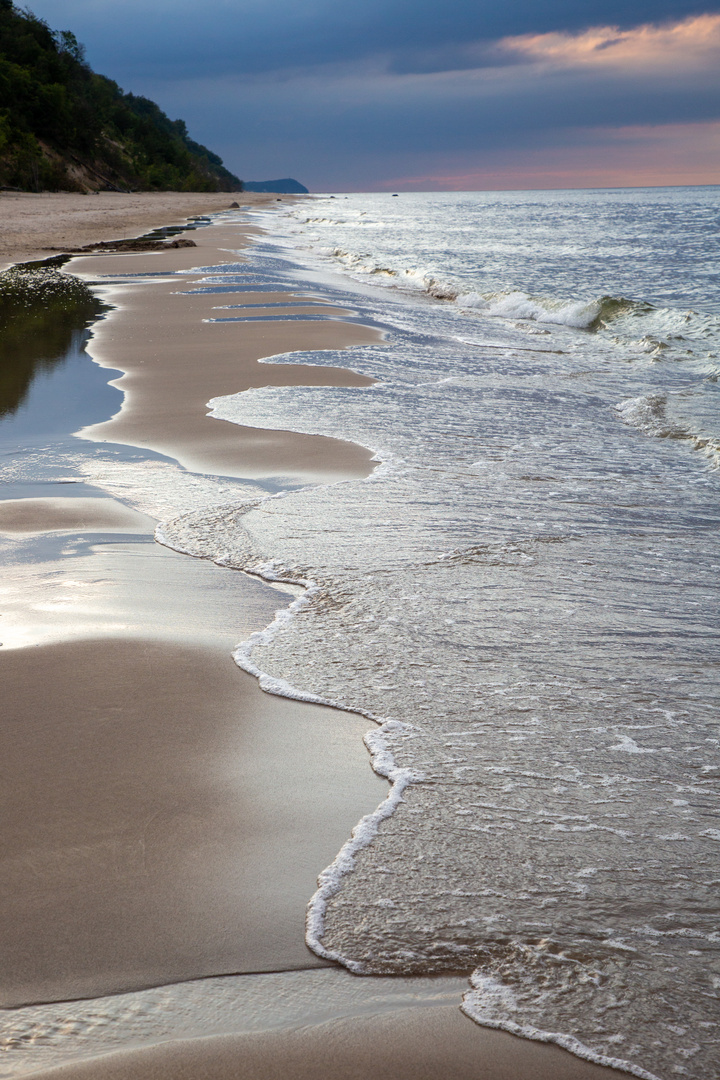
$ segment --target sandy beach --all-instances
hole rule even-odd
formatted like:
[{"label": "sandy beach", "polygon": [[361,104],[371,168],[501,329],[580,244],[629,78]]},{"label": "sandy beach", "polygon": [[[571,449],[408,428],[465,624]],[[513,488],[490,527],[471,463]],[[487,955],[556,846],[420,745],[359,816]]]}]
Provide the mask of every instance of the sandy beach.
[{"label": "sandy beach", "polygon": [[57,644],[6,652],[0,664],[13,738],[2,753],[9,779],[3,784],[2,1005],[82,997],[227,972],[285,970],[323,965],[303,944],[303,916],[319,868],[331,861],[361,810],[382,799],[386,785],[367,768],[362,736],[367,724],[358,718],[345,717],[340,732],[330,709],[270,698],[219,649],[154,640],[111,639]]},{"label": "sandy beach", "polygon": [[[150,277],[143,280],[142,274],[228,264],[238,243],[238,231],[217,224],[193,233],[197,248],[151,254],[103,255],[72,259],[67,269],[91,282],[96,275],[139,275],[138,284],[101,287],[101,294],[112,304],[119,292],[121,304],[94,328],[92,358],[103,366],[124,371],[114,384],[126,394],[120,412],[107,422],[86,428],[82,434],[89,439],[139,446],[166,454],[190,470],[256,478],[291,474],[302,479],[327,481],[367,475],[372,469],[372,454],[366,449],[338,440],[244,428],[207,418],[205,404],[212,397],[266,385],[370,386],[371,380],[342,368],[257,363],[263,357],[303,349],[337,349],[381,339],[378,331],[342,321],[343,310],[319,304],[314,297],[272,292],[225,291],[221,295],[198,291],[206,274],[186,275],[179,291],[177,277]],[[282,308],[253,308],[253,316],[273,315],[273,322],[243,323],[205,321],[233,313],[218,308],[236,302],[241,295],[243,304],[288,304],[288,315],[333,313],[333,322],[284,322]],[[207,364],[207,349],[211,350],[213,364]]]},{"label": "sandy beach", "polygon": [[[27,616],[28,628],[59,579],[93,581],[123,581],[125,607],[143,609],[143,619],[112,616],[98,633],[74,631],[75,609],[57,609],[52,629],[0,653],[5,692],[3,830],[2,1006],[6,1009],[41,1002],[86,998],[222,974],[319,969],[328,966],[304,945],[303,914],[319,872],[330,863],[357,821],[384,799],[388,784],[372,773],[361,737],[370,724],[363,717],[266,695],[230,659],[232,643],[267,625],[290,597],[236,574],[170,553],[167,574],[149,610],[142,576],[122,570],[136,550],[118,544],[119,533],[151,545],[151,521],[97,490],[77,499],[72,490],[50,498],[15,498],[0,507],[0,535],[13,540],[83,534],[104,538],[103,562],[74,563],[64,551],[43,580],[32,579],[43,598]],[[198,291],[210,268],[237,261],[243,233],[222,221],[186,234],[198,246],[155,253],[75,256],[65,269],[91,283],[114,309],[94,326],[88,351],[97,364],[122,374],[112,382],[126,395],[117,415],[83,427],[83,440],[145,449],[174,459],[191,472],[250,479],[324,483],[367,476],[373,469],[372,450],[337,439],[240,427],[207,417],[209,398],[262,386],[368,386],[371,380],[347,368],[261,363],[262,358],[298,350],[344,348],[383,340],[378,330],[348,320],[353,312],[328,304],[320,294],[243,290],[241,301],[272,322],[213,322],[238,295]],[[403,1080],[579,1080],[626,1075],[585,1062],[560,1049],[479,1027],[460,1012],[458,1006],[393,1009],[256,1033],[232,1030],[206,1037],[176,1037],[38,1071],[31,1060],[14,1074],[70,1080],[179,1080],[372,1079],[385,1074]],[[21,195],[1,193],[0,264],[45,257],[45,249],[126,237],[240,204],[267,204],[274,195]],[[226,601],[208,589],[209,574],[216,585],[224,574],[238,616],[229,624]],[[29,560],[19,556],[6,581],[30,581]],[[331,314],[328,321],[293,322],[290,314]],[[183,613],[174,622],[162,614],[180,602]]]},{"label": "sandy beach", "polygon": [[390,1076],[398,1080],[599,1080],[628,1075],[578,1061],[557,1048],[530,1042],[471,1024],[455,1007],[394,1010],[373,1016],[343,1019],[286,1031],[179,1041],[139,1050],[130,1050],[80,1064],[64,1066],[34,1074],[40,1080],[208,1080],[364,1080]]},{"label": "sandy beach", "polygon": [[89,195],[70,193],[40,193],[0,192],[0,269],[20,261],[46,258],[52,255],[45,249],[66,246],[79,247],[98,242],[134,237],[163,226],[182,224],[189,218],[227,209],[233,201],[248,205],[262,205],[276,197],[261,194],[153,192],[138,193],[129,195],[111,192],[101,192]]}]

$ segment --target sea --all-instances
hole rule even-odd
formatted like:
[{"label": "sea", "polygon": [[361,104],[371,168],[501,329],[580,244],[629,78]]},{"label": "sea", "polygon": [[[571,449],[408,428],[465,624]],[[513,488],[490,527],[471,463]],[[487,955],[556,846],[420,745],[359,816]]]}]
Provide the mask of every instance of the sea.
[{"label": "sea", "polygon": [[469,976],[462,1008],[477,1023],[564,1047],[580,1057],[646,1078],[703,1080],[719,1074],[720,907],[719,732],[720,410],[720,187],[565,191],[319,195],[216,215],[226,225],[260,225],[251,242],[187,287],[214,295],[214,319],[248,321],[274,317],[242,296],[263,289],[314,297],[293,319],[356,321],[378,329],[378,342],[340,350],[292,352],[263,361],[344,366],[375,380],[364,387],[268,387],[213,399],[207,406],[217,421],[348,439],[374,451],[376,467],[367,478],[313,486],[282,475],[260,484],[189,474],[165,459],[64,446],[51,465],[162,519],[155,538],[172,549],[295,588],[295,599],[268,628],[237,646],[235,660],[271,693],[329,704],[367,716],[371,765],[391,782],[388,798],[357,826],[308,901],[307,942],[318,953],[363,976]]},{"label": "sea", "polygon": [[366,739],[376,769],[394,783],[386,803],[361,823],[323,876],[308,913],[308,943],[357,974],[407,975],[472,972],[463,1010],[479,1023],[560,1045],[587,1059],[662,1079],[718,1076],[720,823],[718,819],[720,490],[720,187],[576,191],[318,195],[250,214],[265,231],[239,261],[210,272],[200,287],[218,291],[217,319],[258,319],[231,289],[307,290],[383,331],[383,341],[346,350],[291,353],[266,361],[343,365],[376,380],[369,388],[260,388],[210,401],[211,415],[229,422],[345,438],[373,449],[378,464],[368,479],[277,491],[258,504],[181,515],[159,527],[158,538],[176,549],[306,587],[303,596],[266,631],[240,646],[235,658],[270,691],[327,702],[365,714],[374,724]]}]

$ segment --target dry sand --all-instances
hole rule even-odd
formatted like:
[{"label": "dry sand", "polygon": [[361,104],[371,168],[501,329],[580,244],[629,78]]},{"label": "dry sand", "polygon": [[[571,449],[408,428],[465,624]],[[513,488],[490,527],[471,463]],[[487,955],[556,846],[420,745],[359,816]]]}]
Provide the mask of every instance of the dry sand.
[{"label": "dry sand", "polygon": [[162,226],[183,224],[188,218],[227,209],[234,200],[243,205],[260,205],[274,200],[277,196],[251,193],[187,193],[167,192],[127,194],[105,192],[89,195],[70,193],[26,193],[0,192],[0,269],[18,261],[47,258],[51,253],[44,249],[52,247],[78,247],[97,242],[134,237]]},{"label": "dry sand", "polygon": [[[205,645],[107,637],[100,641],[62,642],[0,654],[0,669],[13,716],[5,725],[3,819],[4,916],[1,929],[6,1003],[89,994],[212,973],[302,967],[319,963],[304,946],[300,913],[313,890],[316,871],[331,860],[363,808],[377,801],[385,786],[363,764],[358,734],[368,723],[316,707],[269,698],[219,651]],[[337,348],[379,338],[375,331],[347,323],[207,324],[214,296],[174,297],[178,280],[157,277],[118,292],[119,309],[97,327],[89,350],[102,364],[122,369],[126,402],[118,417],[84,434],[161,450],[198,469],[253,476],[282,473],[319,478],[367,475],[370,453],[345,442],[239,429],[204,417],[207,398],[264,384],[365,385],[368,381],[342,369],[258,366],[257,359],[292,349]],[[452,1008],[423,1008],[334,1021],[292,1030],[179,1041],[114,1054],[36,1075],[126,1080],[374,1080],[381,1075],[406,1080],[581,1080],[615,1076],[557,1049],[481,1028]],[[41,255],[41,247],[113,239],[228,206],[233,196],[178,195],[1,196],[3,254],[14,259]],[[225,244],[240,245],[219,226],[192,234],[202,248],[144,256],[103,256],[74,261],[72,268],[89,275],[145,273],[228,261]],[[6,531],[64,527],[75,511],[17,506],[6,511]],[[274,302],[283,296],[243,294],[244,302]],[[268,196],[238,196],[238,201],[268,201]]]}]

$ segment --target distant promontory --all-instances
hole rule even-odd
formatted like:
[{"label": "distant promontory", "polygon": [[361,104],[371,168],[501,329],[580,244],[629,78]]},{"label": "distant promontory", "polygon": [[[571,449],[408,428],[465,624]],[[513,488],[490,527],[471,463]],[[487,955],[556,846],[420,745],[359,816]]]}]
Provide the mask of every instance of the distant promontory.
[{"label": "distant promontory", "polygon": [[46,22],[26,10],[19,10],[11,0],[0,0],[0,188],[28,191],[77,191],[115,190],[128,191],[241,191],[243,182],[224,167],[220,157],[190,138],[183,120],[170,120],[158,105],[146,98],[123,92],[115,82],[92,71],[84,57],[84,50],[71,31],[53,31]]},{"label": "distant promontory", "polygon": [[284,178],[284,179],[268,181],[258,181],[254,182],[248,181],[243,181],[243,190],[250,192],[285,193],[286,194],[309,194],[308,189],[297,181],[291,178]]}]

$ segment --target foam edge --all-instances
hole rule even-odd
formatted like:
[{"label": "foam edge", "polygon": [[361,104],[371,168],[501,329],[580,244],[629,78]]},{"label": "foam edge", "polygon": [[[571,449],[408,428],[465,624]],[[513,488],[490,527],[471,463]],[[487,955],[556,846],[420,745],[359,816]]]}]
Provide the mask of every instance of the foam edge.
[{"label": "foam edge", "polygon": [[275,563],[251,567],[245,571],[269,581],[282,581],[305,587],[305,593],[286,608],[279,611],[271,624],[263,630],[254,633],[234,650],[233,659],[240,668],[258,679],[261,689],[268,693],[295,700],[309,702],[364,716],[378,725],[378,730],[367,732],[363,740],[370,754],[370,763],[376,774],[388,779],[391,785],[387,796],[374,811],[360,820],[332,863],[318,875],[318,887],[308,904],[306,915],[306,944],[318,956],[339,963],[355,974],[367,974],[365,965],[323,945],[326,912],[331,899],[339,892],[344,877],[355,869],[357,854],[370,844],[378,832],[381,823],[392,815],[403,800],[404,791],[411,784],[422,780],[422,775],[414,770],[398,768],[385,738],[386,734],[409,730],[410,725],[394,720],[380,717],[368,711],[298,689],[285,680],[274,677],[261,670],[252,660],[252,652],[257,645],[268,645],[299,611],[309,606],[319,590],[317,583],[307,579],[290,579],[286,573],[278,573]]},{"label": "foam edge", "polygon": [[626,1060],[605,1055],[592,1049],[573,1036],[539,1029],[527,1024],[518,1024],[509,1019],[501,1018],[497,1015],[498,1007],[513,1011],[517,1007],[512,989],[495,978],[484,976],[479,968],[470,977],[471,989],[464,994],[460,1009],[470,1019],[482,1026],[505,1031],[509,1033],[532,1041],[555,1044],[579,1058],[598,1065],[626,1072],[643,1080],[662,1080],[658,1076]]},{"label": "foam edge", "polygon": [[[398,768],[384,735],[412,730],[410,725],[394,719],[380,717],[370,712],[296,688],[287,681],[270,675],[255,664],[251,656],[256,647],[270,644],[279,632],[286,627],[299,612],[310,606],[320,587],[311,579],[294,577],[274,561],[240,566],[229,558],[200,555],[222,566],[227,566],[274,584],[285,584],[302,587],[305,592],[286,607],[278,610],[273,621],[265,629],[255,632],[237,646],[231,655],[237,666],[257,679],[260,687],[264,692],[288,699],[316,704],[363,716],[378,725],[378,729],[369,731],[362,739],[369,752],[371,766],[376,773],[389,781],[391,786],[387,796],[374,811],[360,820],[332,863],[319,874],[317,890],[308,903],[306,918],[306,944],[318,956],[341,964],[354,974],[367,973],[364,965],[324,946],[325,917],[330,899],[339,892],[343,878],[354,870],[356,855],[373,841],[382,822],[391,816],[403,800],[403,793],[408,786],[423,779],[422,774],[414,770]],[[171,523],[160,523],[155,530],[155,539],[162,545],[184,554],[197,556],[196,552],[172,539],[168,532]]]}]

